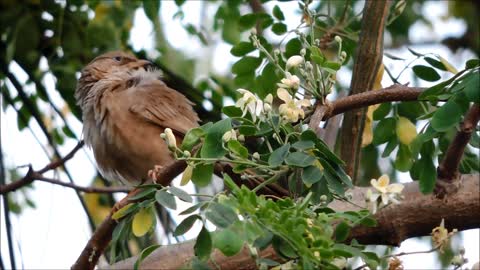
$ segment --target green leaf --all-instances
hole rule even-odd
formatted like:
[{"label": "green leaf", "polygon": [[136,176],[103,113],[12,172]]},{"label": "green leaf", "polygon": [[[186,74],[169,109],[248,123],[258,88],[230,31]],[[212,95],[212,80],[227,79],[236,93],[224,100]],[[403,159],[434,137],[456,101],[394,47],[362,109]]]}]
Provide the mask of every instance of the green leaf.
[{"label": "green leaf", "polygon": [[144,235],[154,227],[155,217],[153,213],[152,207],[147,207],[149,208],[142,208],[134,215],[132,223],[132,232],[136,237],[140,237]]},{"label": "green leaf", "polygon": [[441,78],[439,74],[432,68],[427,66],[421,65],[417,65],[411,68],[413,69],[413,70],[416,75],[420,78],[424,80],[432,82],[435,81],[439,80]]},{"label": "green leaf", "polygon": [[184,219],[176,228],[173,234],[173,236],[179,236],[184,234],[190,230],[197,220],[201,220],[201,217],[197,215],[191,215]]},{"label": "green leaf", "polygon": [[251,42],[240,42],[231,48],[230,53],[234,56],[240,57],[245,55],[255,50],[255,48]]},{"label": "green leaf", "polygon": [[436,110],[432,117],[431,122],[431,126],[437,131],[442,132],[446,131],[455,125],[459,122],[462,116],[462,111],[458,104],[457,104],[453,98],[448,101],[442,106]]},{"label": "green leaf", "polygon": [[240,25],[242,29],[249,29],[255,26],[257,18],[257,15],[252,13],[241,16],[239,19],[239,25]]},{"label": "green leaf", "polygon": [[201,202],[199,203],[194,205],[188,208],[180,213],[178,214],[181,215],[187,215],[193,213],[200,208],[205,205],[206,202]]},{"label": "green leaf", "polygon": [[419,177],[419,185],[420,191],[424,194],[428,194],[432,192],[435,186],[436,176],[437,178],[437,173],[431,157],[427,156],[425,156],[421,158],[419,162],[419,166],[421,169]]},{"label": "green leaf", "polygon": [[277,35],[282,35],[287,32],[287,26],[283,23],[274,23],[272,26],[272,32],[276,34]]},{"label": "green leaf", "polygon": [[216,226],[220,228],[226,228],[235,222],[238,221],[238,217],[234,210],[231,207],[227,206],[214,202],[213,202],[209,205],[208,209],[205,214],[205,217],[210,221]]},{"label": "green leaf", "polygon": [[201,149],[200,154],[201,158],[218,158],[222,157],[226,154],[226,150],[222,146],[222,137],[224,133],[232,129],[231,123],[231,119],[227,118],[228,119],[221,120],[213,124],[206,132],[205,140]]},{"label": "green leaf", "polygon": [[248,152],[247,148],[242,145],[239,141],[235,140],[229,140],[227,144],[228,149],[235,155],[237,156],[245,159],[248,158]]},{"label": "green leaf", "polygon": [[285,158],[285,162],[287,165],[299,167],[306,167],[312,165],[316,158],[310,155],[309,155],[302,152],[292,152],[294,153],[289,153],[287,157]]},{"label": "green leaf", "polygon": [[223,113],[227,116],[232,118],[235,117],[240,117],[242,116],[242,112],[240,108],[237,107],[232,105],[233,106],[226,106],[222,108],[222,113]]},{"label": "green leaf", "polygon": [[278,5],[275,5],[274,9],[273,7],[273,16],[279,20],[281,20],[281,21],[285,19],[284,15],[282,11]]},{"label": "green leaf", "polygon": [[318,167],[314,166],[309,166],[303,169],[302,180],[307,187],[309,187],[322,179],[323,173]]},{"label": "green leaf", "polygon": [[202,187],[207,186],[210,182],[212,178],[213,172],[213,164],[198,164],[194,167],[192,175],[192,179],[191,179],[194,184],[200,187]]},{"label": "green leaf", "polygon": [[197,257],[201,260],[204,261],[208,260],[212,251],[212,239],[209,231],[203,226],[197,238],[196,242],[194,246],[194,252]]},{"label": "green leaf", "polygon": [[298,141],[293,144],[292,147],[298,150],[302,150],[314,148],[315,144],[313,141],[308,141],[300,140],[302,141]]},{"label": "green leaf", "polygon": [[392,137],[388,142],[381,156],[383,158],[388,157],[391,153],[396,147],[398,145],[398,141],[396,137]]},{"label": "green leaf", "polygon": [[143,0],[143,6],[145,13],[150,20],[154,23],[158,16],[160,7],[160,1]]},{"label": "green leaf", "polygon": [[294,258],[298,257],[297,253],[296,253],[294,248],[286,241],[282,238],[276,235],[275,234],[272,240],[272,245],[275,251],[282,256],[286,258]]},{"label": "green leaf", "polygon": [[480,103],[480,84],[479,79],[480,75],[477,72],[472,75],[473,78],[466,82],[465,89],[465,93],[467,97],[470,102],[479,103]]},{"label": "green leaf", "polygon": [[446,80],[448,81],[441,82],[427,89],[420,94],[418,98],[420,100],[425,100],[443,93],[445,92],[445,88],[453,81],[451,80]]},{"label": "green leaf", "polygon": [[417,52],[410,48],[406,48],[414,55],[420,57],[425,56],[422,54]]},{"label": "green leaf", "polygon": [[472,69],[478,66],[480,66],[480,59],[471,59],[466,62],[466,69]]},{"label": "green leaf", "polygon": [[183,201],[190,203],[194,202],[193,201],[192,197],[186,192],[183,190],[179,188],[172,186],[169,187],[169,192],[177,197]]},{"label": "green leaf", "polygon": [[221,251],[224,255],[228,257],[233,256],[238,253],[242,249],[244,242],[236,233],[229,229],[224,229],[214,235],[214,246]]},{"label": "green leaf", "polygon": [[112,219],[117,220],[117,221],[123,217],[135,211],[139,208],[137,204],[129,203],[115,212],[112,216]]},{"label": "green leaf", "polygon": [[269,158],[268,160],[268,164],[273,167],[276,167],[282,164],[284,160],[287,155],[290,148],[290,144],[286,144],[276,149],[271,153]]},{"label": "green leaf", "polygon": [[194,146],[199,142],[201,138],[205,136],[205,131],[201,128],[193,128],[188,131],[183,139],[181,146],[181,149],[191,151]]},{"label": "green leaf", "polygon": [[138,270],[140,265],[142,264],[140,263],[154,251],[160,247],[162,245],[153,245],[151,246],[150,246],[141,251],[140,255],[137,258],[137,259],[134,264],[134,270]]},{"label": "green leaf", "polygon": [[424,60],[432,66],[438,69],[443,71],[447,71],[447,70],[444,64],[441,62],[433,58],[429,57],[425,57]]},{"label": "green leaf", "polygon": [[130,201],[134,201],[148,196],[155,192],[158,189],[155,187],[149,187],[144,189],[134,196],[130,197],[129,200]]},{"label": "green leaf", "polygon": [[292,56],[295,55],[299,55],[302,47],[302,45],[301,41],[297,38],[292,38],[294,39],[289,40],[285,46],[285,56],[287,59]]},{"label": "green leaf", "polygon": [[409,150],[408,146],[401,144],[400,144],[394,164],[395,168],[400,171],[403,172],[408,172],[412,166],[413,165],[413,161],[410,150]]},{"label": "green leaf", "polygon": [[385,102],[387,103],[382,103],[373,113],[373,120],[380,120],[386,117],[389,113],[391,109],[391,103],[389,102]]},{"label": "green leaf", "polygon": [[379,122],[374,130],[372,143],[375,145],[379,145],[389,141],[394,137],[396,136],[395,127],[396,129],[396,119],[391,117],[390,117],[379,121]]},{"label": "green leaf", "polygon": [[260,58],[249,56],[245,56],[235,63],[233,65],[231,69],[232,73],[240,75],[246,74],[250,73],[254,71],[258,68],[262,61],[262,59]]},{"label": "green leaf", "polygon": [[163,206],[171,209],[176,210],[176,203],[175,199],[173,195],[169,193],[164,190],[158,190],[155,195],[155,198],[158,203]]},{"label": "green leaf", "polygon": [[327,68],[332,70],[337,71],[341,68],[341,63],[337,62],[330,61],[326,61],[322,63],[322,67]]}]

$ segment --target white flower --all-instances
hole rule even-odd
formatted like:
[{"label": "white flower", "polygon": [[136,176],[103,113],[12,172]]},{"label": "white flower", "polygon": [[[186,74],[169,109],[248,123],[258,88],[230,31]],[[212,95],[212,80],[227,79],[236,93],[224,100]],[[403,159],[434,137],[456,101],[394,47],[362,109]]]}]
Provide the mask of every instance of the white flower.
[{"label": "white flower", "polygon": [[164,131],[165,135],[166,135],[165,137],[167,144],[169,148],[175,148],[176,146],[176,139],[174,135],[172,130],[170,128],[166,128]]},{"label": "white flower", "polygon": [[287,70],[291,68],[295,68],[301,64],[303,63],[304,59],[302,56],[298,55],[293,55],[287,60],[286,64],[286,68]]},{"label": "white flower", "polygon": [[229,131],[225,132],[223,136],[222,135],[222,140],[225,142],[227,142],[231,140],[237,140],[237,136],[235,131],[236,130],[232,129]]},{"label": "white flower", "polygon": [[398,203],[398,200],[394,199],[396,195],[401,193],[404,187],[402,184],[389,184],[390,179],[388,175],[382,175],[378,180],[374,179],[371,180],[371,185],[381,193],[382,201],[383,205],[387,205],[389,200],[390,200],[395,203]]},{"label": "white flower", "polygon": [[305,113],[301,107],[308,107],[312,105],[308,99],[298,100],[294,99],[288,92],[285,88],[280,88],[277,90],[277,94],[280,99],[286,103],[279,105],[279,112],[283,119],[289,122],[296,123],[299,119],[299,118],[303,119],[305,117]]},{"label": "white flower", "polygon": [[247,112],[251,112],[250,113],[254,122],[256,121],[257,112],[260,112],[263,108],[263,102],[256,96],[254,94],[247,90],[243,89],[238,89],[237,91],[242,94],[244,95],[237,101],[235,106],[240,108],[243,112],[242,117],[246,115]]},{"label": "white flower", "polygon": [[286,78],[284,78],[280,81],[282,82],[278,84],[279,87],[284,88],[294,89],[295,90],[299,88],[300,83],[300,79],[295,75],[291,75],[291,74],[287,72],[286,74]]}]

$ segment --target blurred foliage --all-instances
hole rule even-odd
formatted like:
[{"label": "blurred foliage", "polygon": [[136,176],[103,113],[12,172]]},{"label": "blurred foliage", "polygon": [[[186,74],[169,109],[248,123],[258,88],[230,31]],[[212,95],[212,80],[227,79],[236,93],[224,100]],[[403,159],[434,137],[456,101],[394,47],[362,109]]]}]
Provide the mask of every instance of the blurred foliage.
[{"label": "blurred foliage", "polygon": [[[229,98],[237,99],[236,88],[247,88],[262,98],[275,91],[282,75],[267,59],[264,52],[257,52],[247,34],[254,28],[258,35],[259,41],[269,54],[281,47],[280,63],[284,65],[290,56],[299,54],[302,44],[297,35],[288,35],[279,42],[280,38],[295,31],[295,27],[286,23],[285,13],[276,2],[262,0],[204,1],[201,9],[214,8],[213,17],[198,25],[186,23],[184,9],[188,8],[186,1],[176,0],[177,12],[170,15],[183,25],[187,33],[196,38],[204,45],[213,48],[216,43],[224,42],[231,46],[231,54],[238,58],[232,67],[232,74],[223,74],[215,70],[208,58],[207,77],[199,77],[197,69],[205,60],[201,56],[191,57],[168,42],[160,11],[164,3],[152,0],[132,1],[69,0],[65,1],[43,0],[0,0],[0,87],[5,108],[14,108],[18,117],[18,129],[22,130],[36,123],[43,127],[44,136],[53,138],[50,146],[61,145],[69,138],[78,139],[80,135],[73,132],[65,118],[71,114],[81,121],[81,113],[73,97],[78,71],[96,56],[109,50],[128,50],[142,58],[148,54],[144,51],[134,51],[129,41],[136,11],[142,9],[153,24],[155,48],[158,56],[154,60],[164,72],[166,83],[184,94],[197,104],[196,109],[204,122],[220,119],[222,109]],[[379,159],[387,157],[397,148],[396,155],[390,158],[391,168],[409,172],[413,179],[418,179],[425,184],[423,191],[428,192],[432,187],[432,182],[422,170],[433,174],[434,164],[442,157],[468,104],[477,98],[472,91],[478,84],[478,63],[471,65],[460,76],[453,78],[448,85],[441,85],[431,91],[430,100],[453,97],[450,106],[431,105],[423,102],[384,104],[372,115],[376,125],[374,143],[363,149],[362,178],[367,181],[380,175]],[[334,61],[338,47],[333,38],[337,35],[343,38],[343,50],[347,53],[346,67],[351,69],[361,23],[359,13],[362,1],[315,1],[310,7],[323,16],[312,21],[312,17],[305,13],[301,1],[296,15],[312,27],[305,31],[306,38],[320,37],[317,45],[328,61]],[[387,47],[413,46],[408,33],[414,24],[423,23],[433,28],[433,24],[425,9],[430,2],[423,0],[407,1],[398,0],[393,3],[387,31],[392,41]],[[449,1],[445,19],[456,18],[463,20],[466,26],[465,34],[440,41],[453,51],[466,48],[479,55],[480,49],[478,16],[480,9],[480,1]],[[415,123],[422,117],[437,119],[432,128],[426,128],[408,148],[399,141],[395,128],[400,117]],[[412,50],[412,55],[425,64],[413,67],[413,71],[420,78],[427,81],[437,81],[440,77],[439,72],[449,72],[448,67],[440,58],[430,54],[418,54]],[[98,223],[107,205],[101,195],[86,195],[87,207],[98,209],[92,218]],[[478,158],[469,147],[461,164],[461,172],[478,171]],[[27,75],[26,83],[20,82],[12,67],[15,62]],[[55,79],[55,89],[48,89],[46,80],[51,74]],[[444,121],[440,114],[453,115],[457,118],[453,122]],[[479,134],[475,133],[470,146],[478,148]],[[33,202],[18,203],[11,199],[13,206],[33,205]],[[63,100],[64,105],[52,100],[58,93]],[[348,86],[336,84],[338,92]],[[386,143],[381,152],[376,146]],[[273,7],[271,13],[266,7]],[[110,256],[115,259],[115,251]]]}]

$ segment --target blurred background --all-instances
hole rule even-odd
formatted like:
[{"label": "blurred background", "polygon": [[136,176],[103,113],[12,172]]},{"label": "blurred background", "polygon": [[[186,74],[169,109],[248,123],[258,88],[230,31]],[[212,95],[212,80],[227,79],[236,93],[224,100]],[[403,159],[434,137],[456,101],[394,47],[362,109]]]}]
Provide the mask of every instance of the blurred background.
[{"label": "blurred background", "polygon": [[[294,36],[288,32],[301,23],[302,15],[297,1],[165,1],[35,0],[0,0],[0,27],[1,151],[1,184],[14,181],[26,175],[29,163],[37,171],[55,158],[67,154],[83,136],[80,113],[73,96],[80,69],[96,56],[110,50],[125,50],[156,62],[163,72],[166,83],[184,94],[196,104],[196,109],[203,122],[221,119],[221,107],[233,104],[237,96],[235,89],[242,87],[254,91],[262,97],[275,90],[275,73],[266,85],[259,84],[255,76],[269,76],[254,69],[232,73],[231,69],[249,50],[232,50],[233,46],[247,39],[252,27],[275,48],[285,48]],[[80,253],[96,225],[104,219],[114,201],[120,199],[122,195],[81,194],[71,189],[40,182],[35,182],[17,191],[1,197],[0,208],[0,268],[47,269],[69,269]],[[402,83],[425,87],[431,85],[414,79],[411,70],[402,71],[414,58],[407,48],[423,53],[436,53],[447,59],[459,70],[467,59],[478,57],[480,50],[478,15],[480,11],[480,1],[409,1],[401,14],[388,25],[385,36],[385,67]],[[446,269],[454,251],[465,246],[469,266],[479,260],[479,230],[471,230],[457,234],[445,254],[434,253],[402,257],[406,269]],[[91,151],[83,147],[63,168],[44,175],[82,186],[118,184],[104,181],[98,174]],[[348,2],[347,16],[350,20],[348,27],[340,31],[348,55],[353,55],[364,1],[313,1],[312,7],[340,18]],[[171,231],[180,220],[178,213],[189,206],[177,200],[178,211],[167,211],[160,209],[156,239],[143,239],[129,244],[129,254],[136,254],[146,242],[172,243],[185,240],[172,238]],[[393,173],[392,157],[380,158],[378,147],[368,146],[363,150],[366,157],[362,165],[362,178],[365,183],[383,173]],[[397,251],[429,250],[432,245],[429,237],[406,240]],[[351,58],[349,64],[337,74],[337,90],[347,89],[350,83],[352,62]],[[284,16],[266,16],[261,23],[252,22],[245,13],[270,14],[277,5]],[[395,181],[404,182],[411,181],[408,173],[398,173],[391,176]],[[221,185],[214,185],[201,192],[213,193],[222,189]],[[324,33],[335,25],[335,21],[325,20]],[[198,230],[193,229],[186,235],[186,239],[196,237]],[[384,76],[383,87],[393,83],[389,76]],[[379,255],[387,251],[386,247],[375,247]],[[190,183],[185,189],[194,193],[195,187]],[[328,54],[329,48],[321,48]],[[417,130],[423,123],[417,122]]]}]

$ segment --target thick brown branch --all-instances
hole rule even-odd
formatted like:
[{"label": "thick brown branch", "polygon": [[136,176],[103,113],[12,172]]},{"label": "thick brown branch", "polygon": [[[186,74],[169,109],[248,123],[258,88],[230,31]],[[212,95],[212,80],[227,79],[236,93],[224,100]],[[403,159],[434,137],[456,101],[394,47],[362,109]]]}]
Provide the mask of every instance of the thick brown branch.
[{"label": "thick brown branch", "polygon": [[[398,205],[391,205],[380,210],[375,217],[378,223],[376,227],[369,228],[365,227],[357,227],[352,230],[350,238],[355,239],[364,244],[398,245],[404,240],[412,237],[429,235],[433,228],[439,225],[443,217],[446,228],[451,229],[465,230],[480,227],[480,193],[478,192],[480,185],[479,175],[463,175],[463,185],[457,193],[449,195],[448,200],[441,200],[432,195],[424,195],[419,191],[418,182],[407,183],[403,192],[404,200]],[[161,247],[144,260],[141,265],[141,269],[177,269],[185,266],[193,257],[193,241]],[[226,258],[218,252],[214,252],[213,258],[220,269],[256,269],[255,260],[245,250],[232,257]],[[359,205],[365,205],[365,195],[367,188],[356,187],[353,191],[353,202]],[[135,257],[113,264],[109,269],[131,269],[137,258]],[[350,203],[336,201],[329,206],[339,211],[359,210]],[[276,260],[280,260],[270,246],[260,256]]]},{"label": "thick brown branch", "polygon": [[[389,0],[367,0],[364,7],[362,23],[357,52],[356,54],[351,83],[351,91],[350,95],[357,94],[372,88],[383,58],[383,43],[384,29],[390,4]],[[355,184],[359,160],[360,148],[366,110],[362,109],[360,110],[352,110],[345,113],[342,127],[341,148],[341,157],[346,163],[346,171],[352,178]]]},{"label": "thick brown branch", "polygon": [[439,165],[437,170],[438,178],[437,184],[435,192],[439,197],[443,197],[446,193],[450,192],[449,187],[454,188],[450,191],[455,191],[457,185],[453,183],[458,177],[459,172],[458,172],[460,163],[466,146],[470,140],[472,134],[475,130],[480,118],[480,104],[473,104],[467,113],[462,124],[461,123],[460,129],[449,146],[443,160]]}]

